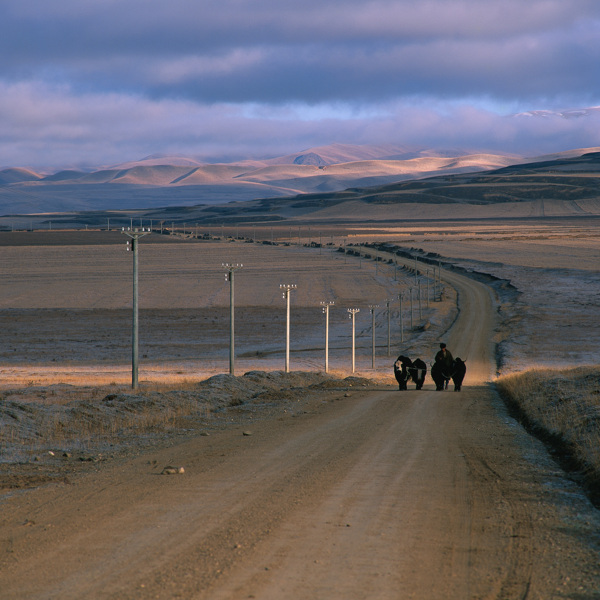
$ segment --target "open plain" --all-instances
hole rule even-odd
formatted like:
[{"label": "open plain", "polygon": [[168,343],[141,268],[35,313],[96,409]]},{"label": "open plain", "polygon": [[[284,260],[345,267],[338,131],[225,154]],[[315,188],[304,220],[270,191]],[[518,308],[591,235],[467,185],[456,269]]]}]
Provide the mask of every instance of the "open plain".
[{"label": "open plain", "polygon": [[[140,242],[140,391],[128,390],[131,333],[132,261],[119,232],[50,233],[6,232],[0,240],[2,275],[0,348],[2,443],[0,518],[0,598],[239,598],[592,599],[600,596],[600,515],[574,481],[552,459],[545,448],[513,419],[492,387],[495,375],[538,365],[566,367],[597,362],[598,232],[595,218],[528,218],[516,223],[498,219],[469,220],[386,225],[384,221],[347,227],[313,223],[312,233],[265,227],[261,240],[207,240],[154,234]],[[399,352],[431,362],[440,340],[468,363],[464,391],[435,392],[429,378],[423,391],[398,392],[390,367]],[[236,334],[236,378],[229,374],[229,286],[222,263],[244,264],[235,276]],[[291,297],[291,372],[284,374],[286,313],[279,284],[296,284]],[[334,301],[330,314],[330,375],[324,373],[325,320],[320,302]],[[356,373],[351,371],[351,325],[347,308],[361,308],[356,317]],[[386,242],[414,253],[410,259],[375,245]],[[184,474],[160,475],[164,466],[184,467]],[[371,308],[374,312],[376,348],[373,366]],[[74,422],[86,431],[79,437],[69,429]],[[130,417],[141,409],[147,422]],[[314,245],[319,228],[328,232]]]}]

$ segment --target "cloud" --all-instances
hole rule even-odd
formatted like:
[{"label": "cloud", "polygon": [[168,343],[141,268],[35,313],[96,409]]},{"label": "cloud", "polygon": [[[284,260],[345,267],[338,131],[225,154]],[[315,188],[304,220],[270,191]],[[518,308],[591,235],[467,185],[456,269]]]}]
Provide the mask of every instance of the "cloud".
[{"label": "cloud", "polygon": [[561,143],[600,145],[592,119],[583,120],[506,120],[508,112],[545,108],[552,109],[600,104],[600,81],[596,75],[600,57],[600,4],[593,0],[372,0],[306,0],[299,4],[274,0],[173,0],[167,3],[154,0],[66,0],[54,4],[43,0],[4,0],[0,32],[0,126],[0,164],[47,164],[61,160],[108,163],[137,156],[170,150],[198,154],[267,154],[338,141],[361,143],[387,142],[514,151],[557,151]]},{"label": "cloud", "polygon": [[532,0],[525,3],[512,0],[414,1],[338,1],[291,3],[269,0],[240,1],[176,0],[166,3],[153,0],[101,1],[48,3],[32,0],[25,3],[9,0],[7,14],[0,25],[0,49],[5,57],[0,72],[8,78],[28,74],[36,79],[66,81],[83,88],[110,88],[163,97],[186,97],[202,102],[270,102],[346,100],[377,97],[394,98],[416,93],[434,93],[454,97],[469,94],[519,95],[534,100],[563,93],[565,77],[574,92],[599,91],[595,71],[598,63],[600,8],[595,2],[581,0],[569,1]]},{"label": "cloud", "polygon": [[394,102],[369,110],[363,105],[324,105],[316,106],[290,105],[267,109],[262,105],[200,104],[184,99],[150,99],[137,96],[111,93],[74,94],[67,86],[51,87],[44,84],[0,85],[0,128],[3,132],[3,140],[0,144],[0,166],[20,165],[49,167],[110,165],[159,152],[194,155],[208,159],[276,156],[335,141],[358,144],[378,144],[387,143],[468,151],[511,151],[531,155],[599,144],[600,112],[585,117],[569,119],[550,113],[545,118],[507,117],[465,104],[449,107],[442,103]]}]

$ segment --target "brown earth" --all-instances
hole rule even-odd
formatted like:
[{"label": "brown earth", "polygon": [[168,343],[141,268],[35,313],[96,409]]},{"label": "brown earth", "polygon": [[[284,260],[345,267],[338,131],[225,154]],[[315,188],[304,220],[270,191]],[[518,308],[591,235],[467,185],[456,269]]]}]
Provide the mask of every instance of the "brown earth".
[{"label": "brown earth", "polygon": [[[293,411],[287,405],[252,422],[236,419],[235,423],[141,455],[96,465],[85,474],[25,492],[15,492],[3,498],[0,522],[0,599],[275,598],[547,599],[552,598],[590,599],[600,597],[598,558],[600,518],[581,492],[549,458],[543,447],[527,435],[506,412],[491,386],[496,307],[489,287],[449,271],[442,276],[458,291],[460,313],[446,337],[449,347],[468,357],[468,384],[461,393],[411,390],[402,394],[389,385],[362,391],[326,390],[297,399]],[[161,475],[166,465],[185,468],[184,474]]]}]

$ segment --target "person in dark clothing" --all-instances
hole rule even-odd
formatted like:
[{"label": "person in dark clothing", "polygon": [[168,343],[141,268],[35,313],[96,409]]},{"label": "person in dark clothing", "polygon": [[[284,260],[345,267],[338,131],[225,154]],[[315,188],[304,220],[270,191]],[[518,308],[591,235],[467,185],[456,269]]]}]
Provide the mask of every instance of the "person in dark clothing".
[{"label": "person in dark clothing", "polygon": [[394,374],[399,386],[399,391],[407,390],[407,382],[410,376],[409,370],[412,366],[412,361],[407,357],[400,355],[396,360],[394,364]]},{"label": "person in dark clothing", "polygon": [[466,372],[466,361],[464,361],[458,357],[454,360],[452,374],[452,378],[454,385],[454,391],[460,391]]},{"label": "person in dark clothing", "polygon": [[412,362],[411,376],[413,381],[416,385],[416,390],[421,390],[423,386],[425,379],[427,371],[427,366],[425,362],[419,358],[417,358]]},{"label": "person in dark clothing", "polygon": [[440,363],[441,372],[444,376],[444,386],[447,390],[451,376],[453,367],[453,356],[447,348],[446,343],[440,343],[440,349],[437,353],[435,357],[435,364]]}]

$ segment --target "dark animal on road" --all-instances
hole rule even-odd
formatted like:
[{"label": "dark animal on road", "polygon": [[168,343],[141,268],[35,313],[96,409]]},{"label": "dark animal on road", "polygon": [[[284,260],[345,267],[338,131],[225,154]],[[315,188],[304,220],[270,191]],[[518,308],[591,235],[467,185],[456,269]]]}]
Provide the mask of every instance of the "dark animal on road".
[{"label": "dark animal on road", "polygon": [[436,386],[436,391],[440,391],[444,390],[446,382],[451,378],[451,373],[447,373],[443,363],[441,360],[436,360],[433,365],[431,369],[431,376]]},{"label": "dark animal on road", "polygon": [[426,376],[427,370],[427,366],[425,362],[419,358],[418,358],[413,361],[412,366],[410,370],[411,377],[413,381],[416,385],[416,389],[421,390],[423,386]]},{"label": "dark animal on road", "polygon": [[397,381],[399,385],[399,391],[407,390],[407,382],[410,377],[410,372],[409,370],[412,366],[412,361],[407,357],[400,355],[396,360],[394,364],[394,374]]},{"label": "dark animal on road", "polygon": [[454,385],[454,391],[460,391],[466,372],[466,361],[464,361],[458,357],[453,360],[452,378]]}]

